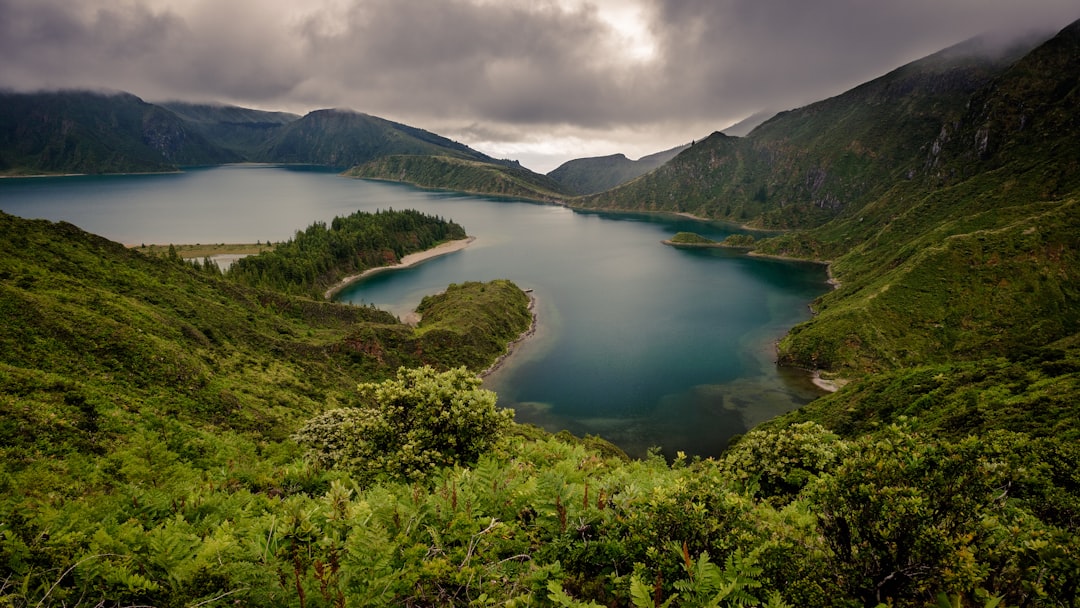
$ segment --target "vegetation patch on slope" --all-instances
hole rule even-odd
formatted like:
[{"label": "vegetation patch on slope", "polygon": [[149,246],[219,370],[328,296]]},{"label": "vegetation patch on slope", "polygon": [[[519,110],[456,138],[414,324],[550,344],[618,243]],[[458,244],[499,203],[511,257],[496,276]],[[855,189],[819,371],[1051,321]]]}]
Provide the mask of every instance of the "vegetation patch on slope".
[{"label": "vegetation patch on slope", "polygon": [[411,210],[356,212],[348,216],[335,217],[329,226],[321,222],[313,224],[303,231],[297,231],[293,238],[257,255],[239,259],[228,268],[227,276],[244,284],[319,298],[326,290],[346,277],[374,267],[389,266],[398,263],[405,255],[427,249],[445,241],[461,239],[466,236],[464,229],[453,222]]},{"label": "vegetation patch on slope", "polygon": [[426,188],[443,189],[469,193],[552,201],[565,198],[565,193],[559,184],[547,177],[532,172],[516,164],[502,164],[445,156],[394,155],[377,159],[351,169],[345,174],[353,177],[396,181]]}]

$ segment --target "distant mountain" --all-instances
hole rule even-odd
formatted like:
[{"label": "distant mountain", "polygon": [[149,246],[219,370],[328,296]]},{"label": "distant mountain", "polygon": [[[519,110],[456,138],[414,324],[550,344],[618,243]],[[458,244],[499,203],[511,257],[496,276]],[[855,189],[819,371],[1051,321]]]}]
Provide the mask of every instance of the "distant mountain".
[{"label": "distant mountain", "polygon": [[346,169],[356,167],[351,175],[409,183],[422,187],[545,200],[563,199],[572,194],[556,181],[531,171],[512,161],[495,159],[455,141],[421,129],[350,110],[317,110],[302,117],[284,112],[268,112],[233,106],[169,101],[156,106],[127,93],[66,92],[27,94],[8,93],[0,96],[0,174],[15,175],[176,171],[183,165],[208,165],[235,162],[303,163]]},{"label": "distant mountain", "polygon": [[575,201],[585,207],[686,212],[763,227],[789,229],[785,234],[756,241],[755,253],[830,261],[840,287],[814,303],[815,318],[793,329],[779,345],[781,363],[831,370],[845,377],[947,361],[972,361],[1050,345],[1078,334],[1080,324],[1080,169],[1080,25],[1073,24],[1051,39],[1025,40],[1002,47],[984,39],[972,40],[907,65],[835,97],[774,116],[740,139],[715,132],[656,170],[612,190]]},{"label": "distant mountain", "polygon": [[215,145],[196,129],[169,110],[146,102],[129,93],[105,93],[82,91],[33,93],[0,93],[0,174],[12,175],[175,171],[179,165],[217,164],[242,160],[238,154]]},{"label": "distant mountain", "polygon": [[355,177],[396,181],[426,188],[442,189],[471,193],[554,201],[566,198],[567,193],[559,183],[547,177],[533,172],[515,163],[488,162],[442,155],[393,155],[379,158],[350,169],[346,174]]},{"label": "distant mountain", "polygon": [[101,173],[174,171],[185,165],[203,165],[245,161],[314,164],[344,169],[390,155],[446,156],[513,168],[516,164],[492,158],[466,146],[428,131],[350,110],[317,110],[302,117],[284,112],[269,112],[224,105],[198,104],[171,101],[156,106],[127,93],[108,94],[76,91],[31,94],[11,93],[0,94],[0,174]]},{"label": "distant mountain", "polygon": [[447,156],[494,163],[500,162],[457,142],[424,130],[357,112],[336,109],[315,111],[286,125],[255,152],[253,160],[288,163],[307,163],[336,167],[344,169],[382,157],[394,155],[426,155]]},{"label": "distant mountain", "polygon": [[683,145],[640,158],[636,161],[632,161],[622,154],[616,154],[607,156],[576,159],[566,162],[546,175],[560,184],[567,192],[578,195],[587,195],[604,191],[629,181],[660,166],[676,156],[680,152],[689,146]]},{"label": "distant mountain", "polygon": [[161,106],[171,111],[194,127],[210,141],[218,146],[232,151],[245,158],[252,158],[259,149],[285,126],[300,119],[299,115],[283,112],[268,112],[228,105],[196,104],[177,101],[161,102]]}]

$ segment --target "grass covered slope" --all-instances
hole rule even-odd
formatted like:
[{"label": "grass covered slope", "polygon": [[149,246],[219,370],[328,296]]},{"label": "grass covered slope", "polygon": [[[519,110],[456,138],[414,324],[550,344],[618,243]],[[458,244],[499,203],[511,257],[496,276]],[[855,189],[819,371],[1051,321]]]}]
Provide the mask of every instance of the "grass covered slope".
[{"label": "grass covered slope", "polygon": [[[452,291],[435,299],[510,339],[471,346],[467,357],[457,358],[458,340],[426,338],[387,313],[370,308],[323,303],[245,287],[176,259],[148,257],[70,226],[0,215],[6,239],[0,246],[3,325],[0,337],[5,394],[5,445],[50,450],[63,443],[46,440],[52,432],[89,442],[88,420],[109,417],[122,421],[145,410],[193,424],[247,430],[280,437],[302,416],[320,410],[349,392],[358,379],[380,379],[402,365],[468,366],[479,372],[501,355],[507,343],[528,326],[512,318],[488,318],[488,314],[509,314],[472,305],[470,290]],[[521,292],[510,284],[499,284],[500,293]],[[519,304],[510,294],[505,296],[507,305]],[[526,304],[519,305],[519,315],[528,315]]]},{"label": "grass covered slope", "polygon": [[[1043,346],[1080,332],[1080,235],[1080,177],[1076,159],[1080,157],[1080,125],[1075,118],[1080,92],[1075,74],[1080,70],[1080,28],[1075,24],[1014,64],[974,96],[970,111],[948,128],[924,178],[900,183],[856,214],[846,215],[816,229],[760,243],[759,249],[765,252],[828,256],[834,260],[832,270],[843,286],[819,300],[817,318],[793,330],[780,347],[784,361],[857,373],[934,362],[1008,354],[1022,348]],[[1023,98],[1023,119],[1005,120],[1002,107],[1012,107]]]},{"label": "grass covered slope", "polygon": [[711,218],[732,220],[767,228],[805,228],[819,226],[840,215],[852,213],[887,191],[893,182],[921,174],[928,154],[944,123],[950,123],[961,115],[970,96],[1035,43],[1021,44],[1005,52],[988,53],[982,41],[974,40],[905,66],[840,95],[774,116],[741,139],[717,133],[697,142],[660,168],[615,189],[574,201],[583,207],[684,212]]},{"label": "grass covered slope", "polygon": [[566,195],[561,185],[548,177],[534,173],[516,164],[505,164],[440,155],[392,155],[373,160],[352,168],[346,172],[347,176],[403,182],[423,188],[443,189],[469,193],[524,198],[536,200],[558,200]]},{"label": "grass covered slope", "polygon": [[128,93],[107,94],[83,91],[68,91],[49,93],[22,93],[0,92],[0,175],[149,172],[176,171],[180,165],[213,164],[240,161],[240,156],[211,143],[197,130],[168,110],[148,103]]},{"label": "grass covered slope", "polygon": [[[423,300],[420,328],[411,328],[374,309],[338,305],[246,287],[172,257],[149,257],[71,226],[0,216],[0,339],[0,582],[0,602],[18,606],[205,605],[223,600],[257,606],[405,605],[656,605],[705,605],[717,598],[745,605],[796,606],[927,605],[944,593],[959,606],[998,597],[1013,605],[1076,605],[1079,568],[1080,456],[1065,427],[1054,426],[1063,438],[1023,427],[970,438],[960,429],[944,439],[902,420],[861,437],[841,436],[811,422],[747,435],[721,460],[668,463],[658,456],[631,463],[524,429],[504,429],[497,415],[481,447],[452,430],[473,428],[443,414],[495,402],[469,382],[429,383],[432,372],[398,372],[396,384],[365,384],[394,376],[398,366],[482,366],[529,322],[525,294],[506,281],[461,284]],[[1075,354],[1044,352],[981,379],[988,394],[1005,377],[1037,399],[1059,396],[1053,408],[1074,404],[1061,394],[1076,377]],[[957,381],[925,375],[896,381],[910,393],[924,381],[955,389]],[[467,455],[450,466],[413,466],[437,458],[431,450]],[[384,474],[381,462],[408,467],[406,483]],[[331,449],[329,462],[306,450]]]}]

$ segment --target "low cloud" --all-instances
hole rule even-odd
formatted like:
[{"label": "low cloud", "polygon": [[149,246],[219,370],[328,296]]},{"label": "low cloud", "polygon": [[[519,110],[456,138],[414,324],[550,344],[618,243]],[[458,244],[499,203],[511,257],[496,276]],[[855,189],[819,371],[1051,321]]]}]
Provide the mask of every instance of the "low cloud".
[{"label": "low cloud", "polygon": [[659,149],[701,137],[764,108],[786,109],[835,94],[903,64],[980,33],[998,30],[1059,29],[1080,15],[1074,0],[920,0],[886,4],[847,0],[760,2],[756,0],[517,0],[319,0],[299,6],[292,2],[183,0],[0,0],[0,86],[19,89],[71,87],[122,89],[148,99],[212,100],[301,113],[323,107],[347,107],[433,130],[506,149],[550,150],[551,142],[603,141],[604,145]]}]

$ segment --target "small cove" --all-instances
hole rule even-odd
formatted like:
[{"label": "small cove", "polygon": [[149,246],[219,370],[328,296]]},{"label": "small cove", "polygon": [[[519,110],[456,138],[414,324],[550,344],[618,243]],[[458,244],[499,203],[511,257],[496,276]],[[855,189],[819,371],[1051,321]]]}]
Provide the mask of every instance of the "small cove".
[{"label": "small cove", "polygon": [[205,243],[283,240],[311,223],[362,210],[411,208],[457,221],[476,239],[468,248],[401,270],[373,275],[344,288],[335,299],[358,304],[374,304],[402,317],[410,313],[424,295],[441,291],[450,283],[508,278],[537,295],[538,330],[484,384],[500,394],[500,404],[516,409],[518,420],[553,429],[604,436],[637,456],[651,446],[705,456],[718,454],[731,436],[821,395],[805,373],[774,366],[772,344],[791,326],[809,317],[807,303],[829,289],[824,266],[750,257],[722,249],[682,250],[659,243],[682,229],[720,240],[736,228],[677,216],[583,213],[556,206],[420,190],[405,186],[347,179],[314,168],[244,165],[191,170],[180,174],[145,176],[93,176],[0,181],[0,210],[24,217],[69,221],[84,229],[124,243]]}]

